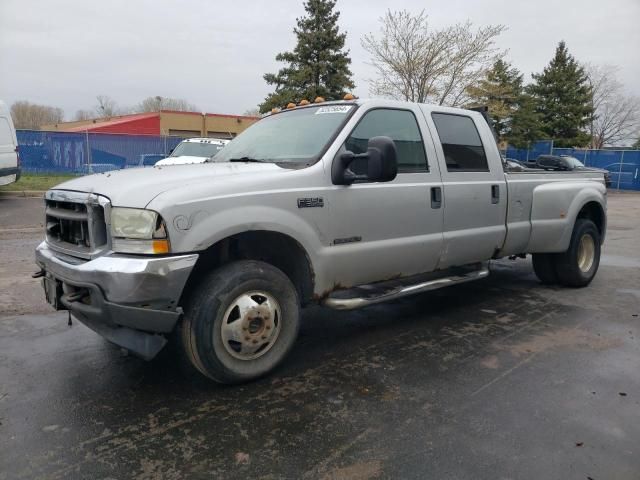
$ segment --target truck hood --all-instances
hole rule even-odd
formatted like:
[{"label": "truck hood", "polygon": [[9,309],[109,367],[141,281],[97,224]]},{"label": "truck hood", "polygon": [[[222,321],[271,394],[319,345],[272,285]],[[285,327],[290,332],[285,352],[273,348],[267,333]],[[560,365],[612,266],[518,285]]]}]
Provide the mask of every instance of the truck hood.
[{"label": "truck hood", "polygon": [[65,182],[54,187],[57,190],[64,190],[93,193],[105,196],[109,198],[113,206],[123,206],[135,208],[144,208],[156,197],[164,192],[175,189],[187,189],[191,186],[202,185],[210,186],[212,193],[221,188],[232,177],[237,178],[243,176],[254,181],[264,175],[283,174],[292,171],[270,163],[231,163],[225,162],[184,165],[177,165],[119,170],[82,177]]}]

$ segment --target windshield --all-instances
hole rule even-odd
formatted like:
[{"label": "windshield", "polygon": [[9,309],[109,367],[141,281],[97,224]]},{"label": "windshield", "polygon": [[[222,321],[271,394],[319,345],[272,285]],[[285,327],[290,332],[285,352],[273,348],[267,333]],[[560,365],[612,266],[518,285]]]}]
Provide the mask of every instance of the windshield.
[{"label": "windshield", "polygon": [[208,158],[217,154],[223,147],[222,145],[209,143],[193,142],[181,142],[174,150],[169,157],[191,156]]},{"label": "windshield", "polygon": [[213,161],[247,160],[282,163],[310,163],[315,161],[321,154],[323,150],[346,120],[355,109],[355,105],[327,105],[297,109],[276,114],[262,119],[253,125],[240,135],[215,157]]},{"label": "windshield", "polygon": [[562,158],[572,167],[570,168],[579,168],[584,167],[584,164],[577,159],[577,158],[569,156],[566,156]]}]

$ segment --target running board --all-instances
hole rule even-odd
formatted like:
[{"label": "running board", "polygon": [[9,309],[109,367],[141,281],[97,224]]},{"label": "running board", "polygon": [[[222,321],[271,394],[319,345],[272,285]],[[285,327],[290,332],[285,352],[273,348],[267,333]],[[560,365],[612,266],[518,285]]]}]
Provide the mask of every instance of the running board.
[{"label": "running board", "polygon": [[[488,262],[473,265],[473,269],[463,268],[452,269],[450,275],[442,276],[443,272],[438,272],[406,278],[393,280],[360,286],[349,289],[336,291],[331,294],[324,300],[323,304],[328,307],[339,310],[350,310],[396,299],[410,295],[420,293],[484,278],[489,275],[489,269]],[[439,273],[440,275],[435,277]]]}]

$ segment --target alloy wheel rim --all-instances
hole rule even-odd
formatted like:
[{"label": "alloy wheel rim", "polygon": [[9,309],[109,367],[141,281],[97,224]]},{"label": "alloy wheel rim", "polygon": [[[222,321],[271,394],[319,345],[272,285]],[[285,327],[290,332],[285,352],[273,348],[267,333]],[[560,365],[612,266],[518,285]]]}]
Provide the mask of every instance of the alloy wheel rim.
[{"label": "alloy wheel rim", "polygon": [[264,355],[273,347],[281,329],[281,312],[279,304],[273,296],[263,291],[251,291],[240,295],[232,302],[225,312],[221,326],[221,332],[222,342],[226,350],[232,357],[242,360],[254,360]]},{"label": "alloy wheel rim", "polygon": [[592,236],[588,234],[584,234],[580,240],[578,251],[578,267],[584,274],[590,271],[594,263],[595,257],[595,244],[594,240]]}]

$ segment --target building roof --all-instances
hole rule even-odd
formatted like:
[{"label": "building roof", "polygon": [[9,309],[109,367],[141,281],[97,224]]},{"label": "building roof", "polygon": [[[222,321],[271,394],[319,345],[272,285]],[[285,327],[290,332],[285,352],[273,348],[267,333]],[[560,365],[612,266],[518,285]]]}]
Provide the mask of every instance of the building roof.
[{"label": "building roof", "polygon": [[101,129],[115,126],[126,123],[158,117],[159,117],[159,112],[150,112],[146,113],[125,115],[115,117],[101,118],[86,121],[83,124],[71,127],[65,128],[65,131],[72,132],[81,132]]},{"label": "building roof", "polygon": [[81,132],[118,133],[147,134],[160,134],[160,121],[162,114],[195,116],[202,117],[202,116],[226,119],[235,119],[239,123],[244,120],[254,121],[260,118],[252,116],[208,113],[191,112],[167,110],[163,110],[156,112],[140,113],[93,119],[79,121],[63,122],[53,125],[45,125],[40,129],[45,130],[54,130],[70,132]]}]

